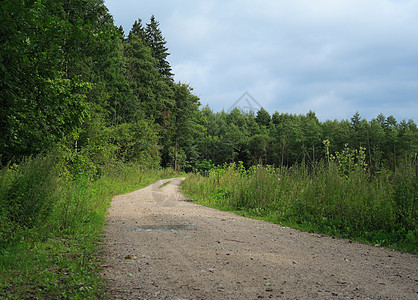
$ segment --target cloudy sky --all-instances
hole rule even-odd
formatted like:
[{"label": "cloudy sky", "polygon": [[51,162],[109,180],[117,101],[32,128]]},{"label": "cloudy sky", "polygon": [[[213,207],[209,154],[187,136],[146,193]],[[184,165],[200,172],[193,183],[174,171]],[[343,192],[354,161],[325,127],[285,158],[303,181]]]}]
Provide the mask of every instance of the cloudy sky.
[{"label": "cloudy sky", "polygon": [[175,74],[175,80],[190,84],[203,105],[208,105],[215,111],[228,110],[247,92],[236,105],[244,109],[250,106],[257,108],[257,103],[273,114],[274,111],[301,114],[313,110],[321,121],[329,119],[349,119],[358,111],[361,116],[369,120],[382,113],[386,116],[393,115],[397,120],[408,119],[418,120],[418,0],[206,0],[104,0],[117,25],[122,25],[127,34],[136,19],[141,18],[146,24],[153,13],[159,22],[170,53],[169,60]]}]

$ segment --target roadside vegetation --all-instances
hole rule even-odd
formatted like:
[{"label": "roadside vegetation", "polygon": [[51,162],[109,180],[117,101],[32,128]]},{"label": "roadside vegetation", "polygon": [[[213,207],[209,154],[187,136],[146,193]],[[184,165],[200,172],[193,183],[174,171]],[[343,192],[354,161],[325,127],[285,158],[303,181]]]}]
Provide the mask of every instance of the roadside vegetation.
[{"label": "roadside vegetation", "polygon": [[418,196],[417,164],[416,157],[403,160],[394,171],[382,169],[372,174],[365,161],[364,149],[352,150],[346,147],[345,151],[329,157],[329,161],[322,161],[312,166],[305,164],[297,164],[290,167],[275,167],[258,165],[245,169],[242,163],[232,163],[216,167],[210,163],[205,165],[205,171],[191,176],[182,184],[182,189],[188,197],[201,204],[234,212],[241,215],[265,220],[311,232],[316,232],[363,242],[378,246],[384,246],[418,254],[418,230],[416,224],[417,217],[416,213]]},{"label": "roadside vegetation", "polygon": [[99,273],[102,262],[100,253],[103,225],[112,196],[129,192],[146,186],[160,179],[172,177],[177,173],[169,169],[151,170],[143,170],[134,165],[116,163],[103,169],[100,178],[94,179],[85,168],[78,168],[77,174],[65,164],[59,164],[63,157],[55,153],[27,159],[18,165],[6,166],[0,172],[0,222],[1,226],[0,237],[0,299],[91,299],[104,297],[104,287]]}]

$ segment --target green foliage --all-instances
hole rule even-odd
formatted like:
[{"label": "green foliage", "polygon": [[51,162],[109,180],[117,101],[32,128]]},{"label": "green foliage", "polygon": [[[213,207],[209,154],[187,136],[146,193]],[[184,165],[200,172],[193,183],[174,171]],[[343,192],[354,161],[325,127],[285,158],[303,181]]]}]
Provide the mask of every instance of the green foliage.
[{"label": "green foliage", "polygon": [[256,121],[259,126],[263,126],[268,127],[270,124],[271,118],[269,113],[263,108],[261,108],[257,113],[256,117]]},{"label": "green foliage", "polygon": [[[198,155],[196,148],[197,141],[202,135],[202,128],[197,122],[200,113],[199,108],[200,105],[199,98],[191,94],[191,88],[187,85],[179,83],[174,84],[174,105],[171,111],[169,121],[171,126],[166,129],[169,129],[165,136],[165,145],[172,146],[174,147],[174,168],[177,172],[182,165],[182,169],[191,170],[197,159]],[[179,156],[183,153],[183,157]]]},{"label": "green foliage", "polygon": [[95,164],[104,165],[110,160],[140,161],[152,165],[172,166],[176,169],[191,170],[203,159],[212,160],[215,164],[243,161],[246,168],[260,163],[278,166],[290,166],[308,161],[311,168],[322,159],[321,141],[330,140],[330,153],[344,152],[346,142],[352,149],[366,148],[365,159],[372,175],[383,167],[393,171],[404,158],[418,153],[418,132],[416,124],[412,120],[399,122],[392,116],[380,115],[368,122],[357,113],[349,120],[319,122],[313,111],[303,116],[276,112],[271,115],[264,109],[247,114],[235,108],[229,113],[214,113],[208,108],[199,111],[198,99],[186,85],[173,83],[173,74],[167,59],[169,55],[165,39],[154,15],[144,27],[140,18],[135,22],[127,38],[116,27],[102,0],[50,1],[29,1],[11,0],[2,4],[0,28],[1,33],[0,64],[1,79],[0,86],[0,153],[3,165],[10,161],[19,162],[25,157],[38,154],[63,145],[68,149],[77,148]]},{"label": "green foliage", "polygon": [[56,199],[60,183],[58,179],[59,170],[57,167],[57,159],[52,155],[40,156],[35,160],[30,158],[21,163],[18,167],[10,168],[5,168],[2,172],[2,182],[0,204],[2,216],[11,227],[5,227],[6,230],[1,233],[2,238],[0,244],[0,248],[3,242],[7,242],[13,239],[20,228],[30,228],[38,224],[42,224],[49,215],[51,211],[53,203]]},{"label": "green foliage", "polygon": [[358,149],[350,149],[346,143],[344,148],[341,152],[336,152],[335,155],[329,153],[329,149],[330,145],[328,140],[324,140],[323,142],[326,147],[326,152],[328,160],[334,162],[338,169],[340,174],[346,178],[348,178],[353,171],[360,171],[367,172],[367,168],[368,166],[366,162],[366,156],[365,154],[366,148],[362,147]]},{"label": "green foliage", "polygon": [[[135,21],[127,39],[123,35],[123,30],[116,28],[103,0],[41,1],[2,1],[0,13],[0,160],[0,298],[93,298],[102,296],[102,287],[97,275],[97,244],[110,196],[152,183],[146,179],[172,176],[174,171],[140,171],[164,166],[179,170],[195,170],[208,177],[193,176],[185,187],[204,201],[260,217],[267,217],[332,234],[357,238],[416,251],[417,236],[416,223],[416,162],[418,146],[418,131],[413,120],[399,122],[392,116],[386,117],[381,114],[369,122],[356,113],[351,120],[319,122],[313,111],[303,116],[276,112],[272,115],[263,109],[255,113],[245,113],[237,109],[215,113],[207,107],[199,110],[200,102],[187,84],[174,83],[165,40],[155,17],[144,27],[141,20]],[[322,163],[324,156],[321,146],[322,140],[327,140],[326,163]]]},{"label": "green foliage", "polygon": [[[193,175],[182,184],[183,189],[189,197],[205,205],[236,211],[246,215],[264,218],[303,229],[367,242],[415,252],[417,248],[416,225],[417,186],[416,163],[401,167],[390,176],[383,172],[371,178],[363,169],[364,165],[350,169],[349,176],[341,171],[340,162],[344,161],[321,163],[312,169],[303,164],[278,168],[258,165],[245,170],[232,164],[210,171],[209,176]],[[352,152],[345,152],[350,156]]]},{"label": "green foliage", "polygon": [[[11,160],[19,162],[27,156],[34,155],[61,146],[79,151],[93,163],[102,165],[114,159],[143,161],[150,165],[159,164],[158,144],[161,132],[154,122],[162,126],[166,116],[173,106],[173,89],[158,69],[159,58],[155,57],[165,43],[157,21],[153,17],[148,35],[140,27],[135,40],[132,36],[125,42],[121,32],[113,24],[112,18],[101,0],[79,0],[66,3],[53,1],[33,1],[25,2],[14,0],[2,4],[0,29],[2,42],[0,68],[2,78],[0,93],[2,104],[0,111],[0,154],[3,165]],[[149,43],[148,38],[154,39],[159,46],[154,49]]]},{"label": "green foliage", "polygon": [[393,175],[394,190],[393,194],[395,210],[395,218],[400,229],[405,229],[408,233],[410,238],[414,232],[416,241],[417,238],[416,233],[417,223],[418,188],[418,184],[416,160],[411,162],[404,161],[402,165],[398,167],[396,172]]},{"label": "green foliage", "polygon": [[173,75],[172,70],[168,61],[167,60],[168,54],[169,56],[168,50],[165,46],[166,42],[159,27],[159,23],[153,14],[150,19],[150,23],[146,24],[145,33],[145,39],[149,47],[152,49],[153,55],[157,60],[157,68],[161,75],[168,79],[171,79]]},{"label": "green foliage", "polygon": [[[247,167],[261,163],[279,166],[290,166],[307,162],[312,168],[325,158],[322,148],[322,141],[326,140],[330,142],[327,159],[331,160],[331,153],[337,160],[349,159],[354,155],[351,168],[360,163],[368,167],[369,173],[373,174],[383,168],[393,170],[405,157],[416,155],[418,147],[418,131],[415,123],[411,120],[399,123],[392,117],[385,118],[382,114],[368,122],[361,118],[359,114],[354,115],[351,122],[347,120],[319,122],[314,112],[309,112],[305,115],[296,115],[275,112],[272,116],[262,109],[254,117],[254,113],[244,113],[237,109],[233,109],[229,114],[222,112],[216,113],[205,107],[201,112],[203,116],[200,124],[205,127],[206,142],[200,144],[201,159],[210,159],[216,164],[243,161]],[[340,161],[340,166],[348,167],[347,163]]]},{"label": "green foliage", "polygon": [[71,134],[87,115],[85,97],[90,88],[89,84],[82,79],[75,77],[68,78],[62,68],[62,64],[65,56],[62,46],[62,38],[61,33],[69,29],[70,24],[49,13],[47,7],[40,1],[23,2],[19,1],[8,1],[2,5],[2,23],[0,23],[2,40],[0,69],[2,76],[0,97],[2,101],[2,106],[0,119],[2,120],[0,149],[4,163],[13,158],[19,161],[24,156],[40,153],[44,150],[49,149],[66,134]]},{"label": "green foliage", "polygon": [[82,159],[81,155],[77,156],[78,161],[69,161],[65,153],[52,153],[34,158],[29,158],[17,165],[8,166],[0,170],[0,298],[15,299],[37,298],[46,299],[85,299],[100,298],[104,296],[104,287],[99,273],[100,267],[99,244],[105,217],[112,196],[132,191],[148,185],[157,180],[174,176],[173,170],[156,170],[144,171],[138,166],[119,163],[106,166],[100,177],[92,178],[90,171],[91,165]]},{"label": "green foliage", "polygon": [[204,176],[208,176],[211,170],[212,170],[216,168],[214,164],[213,164],[211,160],[207,161],[209,160],[204,159],[201,163],[196,164],[195,171],[196,172]]}]

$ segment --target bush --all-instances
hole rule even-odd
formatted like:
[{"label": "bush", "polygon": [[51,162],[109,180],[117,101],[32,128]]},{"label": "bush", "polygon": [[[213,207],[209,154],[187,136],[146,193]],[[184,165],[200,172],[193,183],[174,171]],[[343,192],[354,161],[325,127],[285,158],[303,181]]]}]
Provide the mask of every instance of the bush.
[{"label": "bush", "polygon": [[213,164],[211,160],[207,160],[205,159],[200,163],[196,164],[195,168],[195,172],[196,172],[202,175],[207,176],[209,175],[210,171],[216,168],[214,164]]},{"label": "bush", "polygon": [[[56,155],[40,155],[37,159],[29,158],[25,159],[22,163],[17,166],[7,167],[1,171],[0,188],[0,205],[1,217],[6,223],[9,228],[17,229],[19,227],[30,228],[40,223],[44,222],[51,212],[54,202],[59,195],[56,193],[60,184],[60,180],[58,175],[60,171]],[[3,235],[6,228],[2,226]],[[7,239],[11,237],[4,237]]]}]

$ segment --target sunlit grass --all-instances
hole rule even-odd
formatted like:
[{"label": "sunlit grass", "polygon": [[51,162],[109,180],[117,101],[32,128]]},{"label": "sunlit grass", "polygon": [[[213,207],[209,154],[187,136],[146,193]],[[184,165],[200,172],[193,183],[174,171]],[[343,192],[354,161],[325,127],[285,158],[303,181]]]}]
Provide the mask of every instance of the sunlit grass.
[{"label": "sunlit grass", "polygon": [[404,164],[393,174],[382,172],[372,177],[361,168],[352,171],[349,176],[342,176],[337,167],[332,164],[321,164],[309,169],[305,165],[294,166],[290,168],[276,168],[260,166],[253,167],[246,171],[234,164],[212,170],[207,177],[199,175],[192,175],[183,183],[182,188],[188,197],[201,204],[225,210],[230,210],[242,215],[266,220],[307,231],[322,233],[339,237],[352,239],[375,245],[380,245],[411,252],[417,253],[418,231],[416,227],[417,183],[415,166]]},{"label": "sunlit grass", "polygon": [[[94,299],[104,296],[104,285],[99,275],[100,261],[100,245],[105,217],[113,196],[130,192],[148,185],[160,179],[174,177],[175,173],[170,170],[145,170],[133,165],[118,164],[108,168],[97,181],[84,176],[67,179],[62,172],[51,172],[51,168],[57,165],[55,161],[40,170],[51,158],[47,156],[21,163],[15,171],[8,167],[0,171],[0,220],[5,221],[0,224],[0,234],[2,238],[0,250],[0,298],[9,299]],[[25,205],[31,206],[31,198],[35,193],[54,196],[48,199],[47,207],[40,206],[38,213],[26,210]],[[23,212],[28,212],[29,216],[19,215],[19,218],[14,218],[15,214],[9,211],[6,205],[12,203]],[[28,183],[21,188],[16,184],[17,180]],[[39,187],[38,191],[32,191],[31,186]],[[58,184],[46,184],[42,181],[55,182]],[[21,195],[17,200],[15,195]],[[39,181],[37,185],[32,183]]]}]

